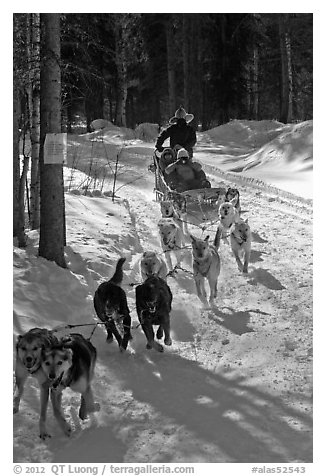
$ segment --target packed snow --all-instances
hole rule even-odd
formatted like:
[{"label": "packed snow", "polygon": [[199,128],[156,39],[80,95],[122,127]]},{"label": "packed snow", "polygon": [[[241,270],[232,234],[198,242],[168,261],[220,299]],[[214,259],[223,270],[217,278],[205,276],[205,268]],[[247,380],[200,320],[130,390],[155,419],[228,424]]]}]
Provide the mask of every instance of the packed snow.
[{"label": "packed snow", "polygon": [[[252,250],[248,276],[239,272],[229,244],[222,242],[219,252],[222,263],[215,308],[205,309],[197,297],[191,270],[191,250],[187,250],[181,270],[167,280],[173,294],[171,322],[173,344],[161,353],[145,349],[146,341],[138,322],[135,307],[135,285],[140,282],[139,263],[143,251],[152,250],[162,255],[157,225],[161,210],[153,192],[154,174],[147,170],[152,160],[155,125],[141,128],[144,142],[131,131],[106,124],[105,128],[88,134],[68,136],[68,163],[64,166],[67,243],[65,251],[68,268],[64,269],[38,256],[38,231],[28,231],[28,249],[14,248],[14,338],[33,327],[59,328],[58,336],[67,333],[66,324],[85,325],[73,329],[89,338],[97,321],[93,307],[93,295],[98,285],[112,276],[118,257],[126,256],[123,285],[132,315],[133,339],[125,353],[120,352],[116,343],[107,344],[103,326],[96,327],[91,340],[99,352],[93,387],[96,400],[102,408],[83,423],[78,418],[79,395],[66,389],[62,405],[74,431],[70,438],[63,435],[54,418],[49,404],[48,425],[52,438],[42,442],[38,435],[39,392],[35,379],[28,378],[19,413],[14,415],[14,462],[45,463],[243,463],[312,463],[312,366],[313,354],[312,331],[312,275],[312,121],[285,125],[275,121],[232,121],[227,124],[199,134],[194,156],[202,165],[213,185],[235,186],[240,190],[243,218],[248,218],[253,234]],[[216,234],[216,222],[204,221],[200,227],[189,219],[191,232],[199,237]],[[117,198],[112,200],[114,170],[119,172],[115,186]]]}]

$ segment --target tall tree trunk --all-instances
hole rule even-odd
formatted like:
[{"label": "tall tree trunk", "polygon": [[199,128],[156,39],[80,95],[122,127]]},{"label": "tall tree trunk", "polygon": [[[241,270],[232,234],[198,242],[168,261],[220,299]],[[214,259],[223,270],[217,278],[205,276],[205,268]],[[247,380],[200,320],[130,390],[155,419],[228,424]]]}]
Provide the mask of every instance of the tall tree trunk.
[{"label": "tall tree trunk", "polygon": [[258,86],[259,62],[258,49],[255,45],[253,52],[253,71],[252,69],[253,75],[253,107],[253,116],[255,120],[259,120],[259,90]]},{"label": "tall tree trunk", "polygon": [[203,100],[203,89],[202,82],[203,84],[202,65],[202,44],[201,40],[202,36],[202,28],[200,15],[194,14],[190,14],[190,30],[188,34],[190,48],[189,51],[189,74],[190,78],[189,83],[189,112],[194,114],[194,119],[192,123],[193,128],[197,128],[202,116]]},{"label": "tall tree trunk", "polygon": [[[20,152],[19,148],[20,136],[19,130],[20,110],[19,77],[17,69],[17,62],[18,64],[16,43],[14,40],[13,73],[13,236],[18,238],[18,247],[26,247],[25,223],[24,208],[24,201],[25,183],[23,187],[20,175]],[[20,26],[18,23],[16,15],[14,15],[14,38],[18,34]]]},{"label": "tall tree trunk", "polygon": [[24,196],[25,188],[25,182],[23,185],[22,180],[26,178],[26,173],[21,179],[20,174],[20,164],[19,141],[19,118],[20,114],[19,101],[19,95],[16,78],[14,73],[13,102],[13,236],[18,238],[18,247],[26,247],[27,242],[27,238],[25,234]]},{"label": "tall tree trunk", "polygon": [[126,108],[128,91],[127,74],[127,68],[126,53],[127,41],[124,34],[125,30],[123,14],[116,14],[116,21],[114,26],[115,42],[115,59],[117,71],[117,95],[116,118],[116,125],[126,127]]},{"label": "tall tree trunk", "polygon": [[128,92],[127,85],[126,73],[125,68],[122,62],[118,59],[119,63],[117,64],[118,68],[118,81],[117,102],[116,121],[116,125],[118,126],[127,127],[126,116],[126,108]]},{"label": "tall tree trunk", "polygon": [[22,173],[20,178],[19,187],[19,212],[20,232],[18,236],[19,242],[19,247],[26,247],[27,243],[27,237],[25,234],[25,195],[26,189],[27,175],[29,167],[29,157],[24,155],[23,168]]},{"label": "tall tree trunk", "polygon": [[167,62],[168,84],[169,106],[169,114],[174,114],[176,107],[176,94],[175,71],[175,58],[174,41],[174,37],[173,24],[172,19],[169,18],[166,22],[165,27],[166,25],[166,34],[167,56]]},{"label": "tall tree trunk", "polygon": [[202,126],[203,118],[203,109],[204,105],[203,98],[204,94],[203,77],[203,60],[204,60],[203,41],[202,26],[200,23],[200,35],[198,35],[198,60],[197,77],[198,99],[198,110],[197,114],[198,116],[197,120],[197,124],[200,122]]},{"label": "tall tree trunk", "polygon": [[189,86],[190,77],[189,54],[189,46],[190,42],[189,33],[189,14],[182,14],[182,45],[183,67],[183,77],[184,81],[183,96],[184,100],[183,101],[183,105],[187,112],[190,106],[189,102],[190,84]]},{"label": "tall tree trunk", "polygon": [[251,59],[249,59],[247,64],[245,66],[245,73],[244,71],[245,76],[246,86],[246,112],[249,119],[252,119],[253,114],[252,111],[253,107],[252,106],[252,91],[251,70]]},{"label": "tall tree trunk", "polygon": [[39,162],[40,136],[40,13],[28,14],[29,20],[29,29],[30,33],[29,37],[30,41],[27,41],[27,45],[29,72],[29,81],[28,94],[30,121],[31,159],[30,199],[30,223],[31,229],[38,229],[40,226],[40,185]]},{"label": "tall tree trunk", "polygon": [[151,99],[150,103],[153,107],[149,107],[149,121],[153,123],[158,122],[159,125],[161,125],[161,121],[160,98],[160,94],[159,81],[155,69],[155,65],[153,60],[151,56],[149,58],[149,72],[150,82],[152,86]]},{"label": "tall tree trunk", "polygon": [[291,48],[291,42],[287,26],[288,20],[288,14],[279,14],[279,30],[280,42],[281,64],[281,70],[282,74],[281,81],[282,81],[281,88],[281,96],[280,119],[281,122],[286,123],[291,122],[292,118],[293,98],[293,75],[292,71]]},{"label": "tall tree trunk", "polygon": [[61,82],[60,59],[60,14],[41,14],[42,38],[41,46],[42,50],[41,79],[41,132],[40,155],[41,203],[39,255],[49,260],[54,261],[61,267],[67,267],[64,256],[65,234],[64,194],[63,177],[63,164],[44,164],[44,144],[47,133],[61,133]]},{"label": "tall tree trunk", "polygon": [[[259,88],[259,49],[256,42],[254,37],[254,41],[252,47],[253,49],[251,65],[251,95],[252,93],[251,104],[250,117],[256,120],[259,120],[259,110],[260,106],[259,101],[260,101]],[[258,23],[260,20],[260,15],[256,13],[252,13],[254,20]]]},{"label": "tall tree trunk", "polygon": [[229,87],[228,80],[229,82],[228,73],[228,54],[227,41],[226,34],[227,22],[226,14],[220,14],[220,24],[221,46],[221,66],[220,98],[220,102],[219,123],[222,124],[229,122]]},{"label": "tall tree trunk", "polygon": [[247,112],[250,119],[258,120],[259,116],[259,91],[258,87],[259,63],[258,49],[257,46],[253,46],[253,51],[248,63],[246,66],[246,72],[247,94]]},{"label": "tall tree trunk", "polygon": [[96,119],[102,119],[104,115],[103,85],[101,80],[98,78],[92,80],[85,94],[85,110],[87,125],[87,131],[90,132],[92,131],[91,122]]},{"label": "tall tree trunk", "polygon": [[15,64],[14,66],[13,94],[13,236],[16,237],[18,236],[20,227],[19,218],[19,191],[20,169],[19,146],[19,104],[18,89],[16,81],[17,81],[15,71]]}]

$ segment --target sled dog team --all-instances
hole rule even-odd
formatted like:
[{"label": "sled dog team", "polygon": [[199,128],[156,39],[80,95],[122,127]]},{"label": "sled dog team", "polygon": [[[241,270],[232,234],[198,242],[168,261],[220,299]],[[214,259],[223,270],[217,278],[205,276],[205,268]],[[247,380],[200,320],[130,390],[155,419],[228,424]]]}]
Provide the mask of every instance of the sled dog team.
[{"label": "sled dog team", "polygon": [[[169,273],[173,270],[172,254],[176,260],[176,265],[180,265],[184,252],[186,235],[190,237],[192,249],[193,274],[197,295],[204,305],[208,305],[205,283],[207,278],[210,291],[209,301],[212,306],[217,295],[217,284],[221,266],[218,252],[220,240],[230,236],[231,248],[240,271],[247,274],[251,248],[251,234],[249,224],[240,218],[240,197],[237,189],[229,189],[226,195],[226,201],[219,206],[219,222],[213,244],[209,243],[209,235],[204,239],[197,238],[188,232],[185,212],[172,201],[161,201],[162,217],[157,224],[166,261],[153,251],[144,251],[140,263],[140,271],[142,282],[136,288],[136,309],[139,321],[147,341],[146,348],[163,352],[163,347],[157,340],[164,338],[164,344],[168,346],[172,344],[170,333],[170,314],[173,295],[166,281]],[[35,328],[18,337],[16,345],[16,365],[15,372],[16,384],[13,409],[15,413],[19,411],[19,407],[26,379],[30,375],[37,379],[40,389],[40,401],[39,434],[43,440],[50,436],[46,428],[46,417],[48,401],[50,395],[55,418],[65,435],[70,436],[71,428],[64,416],[61,406],[63,389],[68,388],[81,394],[79,416],[83,421],[91,413],[99,410],[99,406],[94,400],[91,386],[97,354],[95,347],[80,334],[72,333],[62,338],[57,338],[54,332],[46,329]],[[125,351],[131,338],[131,318],[125,291],[121,288],[125,258],[119,258],[115,271],[111,279],[99,285],[94,296],[94,306],[97,316],[105,325],[108,343],[116,339],[121,351]],[[155,335],[153,325],[158,327]]]}]

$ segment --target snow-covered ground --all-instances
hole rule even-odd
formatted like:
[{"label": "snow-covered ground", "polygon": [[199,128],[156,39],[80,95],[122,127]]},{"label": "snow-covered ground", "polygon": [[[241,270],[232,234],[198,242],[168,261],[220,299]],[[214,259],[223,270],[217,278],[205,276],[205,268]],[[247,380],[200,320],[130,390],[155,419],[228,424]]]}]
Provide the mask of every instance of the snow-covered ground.
[{"label": "snow-covered ground", "polygon": [[[312,121],[294,125],[285,125],[272,121],[233,121],[228,124],[199,135],[194,157],[201,162],[213,185],[236,186],[240,191],[244,218],[248,218],[254,236],[248,276],[240,274],[228,245],[222,242],[220,250],[222,266],[215,309],[203,309],[196,295],[191,270],[191,253],[187,253],[181,270],[167,281],[173,293],[171,320],[173,345],[162,354],[145,349],[145,339],[140,327],[133,330],[133,338],[126,353],[120,354],[116,343],[107,344],[102,326],[96,329],[92,340],[98,351],[98,362],[93,386],[96,399],[101,404],[101,410],[84,423],[77,418],[79,396],[67,390],[64,397],[65,412],[75,431],[70,438],[63,436],[48,408],[48,425],[53,437],[43,443],[38,436],[38,389],[34,380],[29,377],[19,414],[14,415],[14,462],[217,463],[312,463],[312,371],[313,349],[312,337],[313,271],[312,250]],[[69,269],[63,269],[37,256],[38,232],[30,232],[27,250],[14,247],[14,338],[34,326],[52,328],[69,324],[97,323],[92,301],[97,284],[111,277],[118,257],[126,256],[124,284],[134,326],[137,325],[134,284],[140,281],[138,263],[143,250],[161,252],[157,223],[161,214],[153,192],[154,175],[147,170],[153,151],[153,143],[134,138],[131,132],[112,127],[105,130],[102,140],[97,133],[69,137],[69,164],[65,168],[67,235],[66,257]],[[113,203],[109,195],[113,185],[112,174],[119,151],[118,199]],[[194,234],[215,236],[216,223],[205,222],[204,227],[189,226]],[[77,328],[87,337],[91,334],[92,326]],[[89,183],[88,173],[90,169],[98,181]],[[86,187],[89,192],[87,196],[80,194]]]}]

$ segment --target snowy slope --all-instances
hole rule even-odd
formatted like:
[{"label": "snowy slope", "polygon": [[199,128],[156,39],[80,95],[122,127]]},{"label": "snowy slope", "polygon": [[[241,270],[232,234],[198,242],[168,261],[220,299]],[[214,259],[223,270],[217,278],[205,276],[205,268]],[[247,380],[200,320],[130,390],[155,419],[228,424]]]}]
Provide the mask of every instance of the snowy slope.
[{"label": "snowy slope", "polygon": [[[207,164],[220,167],[223,171],[240,173],[245,177],[261,180],[265,183],[306,198],[313,198],[313,121],[308,121],[297,124],[283,124],[276,121],[234,121],[229,123],[206,132],[203,136],[203,144],[199,140],[199,158],[204,160]],[[205,159],[208,151],[210,155],[208,163]]]},{"label": "snowy slope", "polygon": [[[140,281],[138,263],[143,250],[153,250],[161,253],[157,224],[160,214],[153,192],[153,176],[147,169],[151,159],[153,144],[140,142],[124,132],[105,134],[103,141],[91,141],[89,137],[72,137],[70,141],[70,165],[77,156],[78,168],[87,172],[91,158],[96,157],[96,170],[107,166],[102,192],[112,191],[112,169],[116,155],[121,148],[118,200],[114,204],[109,196],[86,196],[77,194],[88,177],[66,167],[67,261],[70,267],[64,270],[37,256],[38,237],[36,232],[30,232],[28,250],[14,249],[14,336],[35,326],[53,328],[73,324],[97,323],[91,300],[98,284],[112,275],[118,256],[126,256],[124,286],[132,314],[134,338],[125,354],[120,353],[115,343],[107,345],[103,328],[98,327],[91,339],[99,352],[93,391],[102,409],[85,422],[78,420],[78,396],[67,390],[64,399],[65,411],[75,430],[70,439],[62,435],[49,408],[48,419],[52,439],[44,442],[38,439],[38,390],[32,378],[28,380],[20,411],[14,418],[14,462],[227,463],[266,462],[300,463],[312,461],[312,203],[309,193],[311,175],[302,182],[300,170],[292,171],[292,182],[296,175],[304,191],[299,198],[265,185],[274,183],[261,173],[257,182],[232,171],[240,157],[253,164],[259,160],[247,173],[261,169],[263,150],[284,133],[289,144],[293,135],[292,152],[296,150],[297,131],[281,124],[251,124],[251,141],[230,123],[229,128],[200,135],[196,155],[215,184],[236,185],[240,191],[243,211],[253,230],[253,244],[248,276],[240,275],[228,245],[221,243],[222,270],[218,286],[217,308],[203,310],[196,294],[192,276],[190,251],[186,253],[182,271],[167,279],[173,293],[172,326],[173,345],[162,354],[145,350],[145,338],[137,324],[134,284]],[[194,234],[214,236],[216,225],[207,223],[204,229],[191,225]],[[304,124],[301,140],[309,151],[310,137]],[[94,327],[86,326],[77,329],[88,337]],[[274,166],[282,171],[285,157],[278,163],[275,157]]]}]

